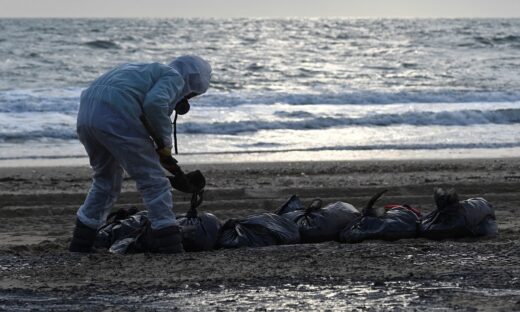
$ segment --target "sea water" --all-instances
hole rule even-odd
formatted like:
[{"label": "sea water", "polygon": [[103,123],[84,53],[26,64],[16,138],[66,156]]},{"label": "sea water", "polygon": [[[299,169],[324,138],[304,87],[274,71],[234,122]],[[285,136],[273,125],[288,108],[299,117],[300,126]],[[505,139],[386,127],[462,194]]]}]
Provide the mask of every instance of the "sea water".
[{"label": "sea water", "polygon": [[94,79],[111,68],[125,62],[168,62],[177,55],[198,54],[209,60],[214,70],[210,91],[192,100],[192,111],[178,120],[179,158],[182,162],[268,161],[496,157],[520,157],[520,19],[306,19],[0,19],[0,165],[87,164],[86,153],[76,137],[76,119],[81,91]]}]

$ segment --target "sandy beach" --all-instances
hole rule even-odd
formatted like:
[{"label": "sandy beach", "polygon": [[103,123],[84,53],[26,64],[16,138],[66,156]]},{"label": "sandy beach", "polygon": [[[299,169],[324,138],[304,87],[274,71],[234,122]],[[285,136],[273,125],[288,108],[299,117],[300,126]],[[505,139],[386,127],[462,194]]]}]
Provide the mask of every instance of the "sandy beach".
[{"label": "sandy beach", "polygon": [[[201,169],[207,177],[208,184],[204,203],[200,210],[212,212],[222,220],[276,209],[289,195],[298,194],[306,204],[318,197],[327,202],[341,200],[362,208],[371,195],[384,188],[389,190],[380,204],[407,203],[426,213],[434,208],[432,193],[435,186],[455,187],[462,199],[481,195],[495,205],[500,237],[486,240],[467,239],[436,242],[423,239],[412,239],[393,242],[372,241],[354,245],[335,243],[307,244],[168,255],[143,254],[118,256],[102,251],[89,255],[72,254],[66,251],[77,209],[84,199],[90,183],[90,167],[0,168],[0,309],[13,311],[44,310],[66,311],[151,310],[211,311],[216,310],[360,310],[511,311],[520,309],[520,158],[501,159],[384,161],[218,164],[190,165],[186,169]],[[143,207],[133,181],[126,179],[116,208],[127,206]],[[188,208],[189,196],[174,192],[175,212],[182,213]]]}]

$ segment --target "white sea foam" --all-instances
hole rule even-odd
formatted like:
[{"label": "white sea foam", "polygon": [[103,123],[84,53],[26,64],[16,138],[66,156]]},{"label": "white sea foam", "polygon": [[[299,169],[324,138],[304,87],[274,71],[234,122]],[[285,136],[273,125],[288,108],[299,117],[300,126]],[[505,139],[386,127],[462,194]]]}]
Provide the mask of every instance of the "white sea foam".
[{"label": "white sea foam", "polygon": [[[197,106],[209,107],[226,108],[247,105],[266,105],[279,104],[302,105],[319,105],[323,104],[338,105],[376,105],[399,104],[470,103],[503,103],[520,102],[520,92],[464,92],[454,91],[432,92],[399,92],[393,93],[387,92],[355,91],[340,93],[325,93],[321,94],[276,92],[269,91],[255,92],[246,91],[224,92],[211,90],[206,94],[193,100]],[[8,113],[29,112],[77,112],[79,105],[79,98],[82,88],[55,88],[51,89],[20,89],[0,91],[0,112]]]},{"label": "white sea foam", "polygon": [[[178,128],[180,133],[205,135],[214,134],[223,134],[234,135],[242,133],[253,133],[266,130],[322,130],[357,126],[374,127],[384,127],[398,125],[409,125],[421,127],[436,126],[463,126],[492,124],[501,125],[511,125],[520,124],[520,109],[517,103],[488,104],[472,105],[454,104],[437,104],[433,106],[388,105],[382,108],[377,106],[366,106],[357,110],[351,105],[339,107],[332,105],[295,106],[289,105],[259,105],[236,107],[230,112],[223,111],[218,107],[198,107],[193,110],[192,115],[179,119]],[[19,113],[0,113],[0,142],[15,141],[57,139],[67,140],[76,138],[75,128],[76,112],[71,109],[65,112],[43,111],[31,111]]]},{"label": "white sea foam", "polygon": [[322,117],[318,115],[293,120],[289,118],[282,120],[269,121],[260,119],[224,122],[201,122],[197,123],[193,122],[181,123],[178,130],[185,133],[206,134],[236,134],[244,132],[254,132],[264,130],[288,129],[293,130],[327,129],[331,128],[355,126],[375,126],[379,127],[395,125],[400,125],[429,126],[433,125],[452,126],[470,125],[491,124],[520,124],[520,109],[502,109],[492,111],[470,110],[433,112],[429,111],[415,112],[406,112],[398,114],[373,114],[366,116],[356,118],[346,117]]}]

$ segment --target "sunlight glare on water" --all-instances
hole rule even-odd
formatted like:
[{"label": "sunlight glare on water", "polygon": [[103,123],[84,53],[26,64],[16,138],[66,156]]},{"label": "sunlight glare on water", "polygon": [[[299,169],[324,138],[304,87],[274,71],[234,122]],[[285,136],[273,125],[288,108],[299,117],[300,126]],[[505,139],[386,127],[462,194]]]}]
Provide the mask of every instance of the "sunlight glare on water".
[{"label": "sunlight glare on water", "polygon": [[57,296],[41,294],[0,294],[0,308],[8,307],[14,311],[23,311],[17,308],[17,303],[23,303],[23,309],[47,309],[55,311],[76,311],[75,306],[81,306],[88,303],[92,308],[99,309],[116,306],[128,310],[150,309],[157,311],[169,311],[177,309],[184,311],[197,311],[220,310],[233,311],[266,310],[349,311],[400,311],[405,310],[436,311],[450,311],[455,307],[447,299],[446,295],[457,293],[461,296],[478,296],[482,300],[500,300],[504,298],[513,300],[520,295],[519,290],[509,289],[492,289],[472,287],[464,287],[456,283],[424,281],[420,283],[411,281],[394,281],[371,283],[363,282],[337,283],[324,277],[324,284],[295,284],[289,283],[276,286],[251,286],[243,284],[236,286],[221,285],[210,289],[201,289],[200,286],[187,284],[178,291],[162,290],[147,294],[111,295],[97,295],[86,298],[76,294],[61,298]]}]

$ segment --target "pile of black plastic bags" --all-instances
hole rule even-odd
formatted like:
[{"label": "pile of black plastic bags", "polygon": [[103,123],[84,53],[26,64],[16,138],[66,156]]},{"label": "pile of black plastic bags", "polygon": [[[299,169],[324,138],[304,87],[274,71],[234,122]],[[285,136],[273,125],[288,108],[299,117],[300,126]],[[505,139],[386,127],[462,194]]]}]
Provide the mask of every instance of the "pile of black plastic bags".
[{"label": "pile of black plastic bags", "polygon": [[[375,194],[361,211],[350,204],[343,202],[335,202],[324,205],[322,200],[316,199],[305,207],[296,195],[291,196],[279,209],[272,213],[262,213],[240,218],[229,219],[223,223],[213,214],[206,212],[199,212],[198,208],[202,202],[202,193],[193,195],[190,208],[186,214],[178,217],[185,251],[206,251],[223,248],[259,247],[275,245],[337,241],[347,243],[358,243],[368,240],[383,240],[392,241],[400,239],[420,237],[437,240],[470,237],[493,237],[498,235],[494,209],[484,198],[475,198],[459,201],[457,193],[452,189],[448,191],[438,188],[434,192],[436,209],[424,217],[417,209],[405,204],[388,205],[381,208],[375,205],[377,201],[387,190]],[[146,211],[138,211],[134,209],[122,209],[108,216],[106,224],[98,230],[95,248],[108,248],[111,252],[121,254],[129,253],[148,252],[150,227]]]}]

